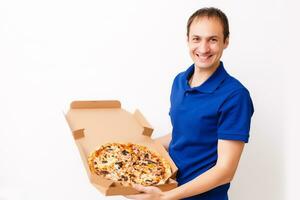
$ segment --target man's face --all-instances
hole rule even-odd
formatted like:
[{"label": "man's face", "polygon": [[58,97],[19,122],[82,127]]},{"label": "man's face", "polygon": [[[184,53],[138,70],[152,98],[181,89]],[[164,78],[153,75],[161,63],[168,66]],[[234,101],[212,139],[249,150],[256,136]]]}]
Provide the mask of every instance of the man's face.
[{"label": "man's face", "polygon": [[196,67],[207,70],[213,70],[218,67],[223,50],[228,46],[229,39],[227,38],[224,42],[223,29],[221,22],[216,18],[200,17],[202,18],[197,18],[191,23],[188,39],[189,52],[191,57],[194,62]]}]

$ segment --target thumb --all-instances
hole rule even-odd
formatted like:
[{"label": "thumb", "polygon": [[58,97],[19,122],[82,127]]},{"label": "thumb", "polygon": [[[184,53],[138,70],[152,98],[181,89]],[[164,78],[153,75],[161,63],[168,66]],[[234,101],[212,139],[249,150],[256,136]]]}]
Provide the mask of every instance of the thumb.
[{"label": "thumb", "polygon": [[132,186],[137,190],[141,192],[148,193],[158,192],[156,190],[155,192],[156,188],[156,187],[151,186],[145,187],[144,186],[135,184],[135,185]]},{"label": "thumb", "polygon": [[140,192],[148,193],[147,192],[148,190],[146,189],[148,188],[141,185],[135,184],[134,183],[133,188],[139,191]]}]

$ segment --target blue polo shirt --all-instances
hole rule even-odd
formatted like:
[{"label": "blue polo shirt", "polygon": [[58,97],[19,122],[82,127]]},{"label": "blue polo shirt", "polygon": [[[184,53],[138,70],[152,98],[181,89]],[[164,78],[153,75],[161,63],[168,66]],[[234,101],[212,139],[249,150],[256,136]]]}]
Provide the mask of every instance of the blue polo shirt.
[{"label": "blue polo shirt", "polygon": [[[239,81],[228,74],[224,68],[223,63],[221,62],[216,71],[200,86],[191,88],[189,84],[189,80],[194,71],[194,65],[190,66],[187,70],[177,75],[173,82],[170,100],[171,102],[170,113],[171,122],[173,127],[172,134],[172,139],[169,148],[169,154],[178,167],[177,182],[181,185],[188,182],[209,169],[215,165],[217,161],[217,145],[219,139],[228,140],[236,140],[248,143],[251,117],[254,111],[252,101],[248,91]],[[227,183],[202,194],[188,198],[190,200],[228,200],[227,192],[231,183]]]}]

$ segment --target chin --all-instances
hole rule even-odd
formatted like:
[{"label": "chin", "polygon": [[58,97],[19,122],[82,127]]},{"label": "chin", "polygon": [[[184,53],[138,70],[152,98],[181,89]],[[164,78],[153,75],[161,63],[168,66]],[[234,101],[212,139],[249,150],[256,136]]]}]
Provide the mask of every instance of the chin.
[{"label": "chin", "polygon": [[201,69],[207,69],[212,68],[213,64],[211,63],[196,62],[195,63],[196,67],[197,67]]}]

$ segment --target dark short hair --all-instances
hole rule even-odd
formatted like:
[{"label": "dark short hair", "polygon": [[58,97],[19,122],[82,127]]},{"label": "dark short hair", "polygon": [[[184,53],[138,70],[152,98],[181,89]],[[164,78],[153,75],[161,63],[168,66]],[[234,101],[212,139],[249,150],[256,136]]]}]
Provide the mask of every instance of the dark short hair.
[{"label": "dark short hair", "polygon": [[188,20],[187,25],[187,35],[189,38],[190,27],[193,21],[197,18],[199,18],[198,19],[202,17],[215,18],[219,19],[223,27],[223,30],[224,42],[228,36],[229,38],[229,25],[227,16],[223,13],[220,9],[212,7],[204,7],[206,8],[202,8],[193,13]]}]

